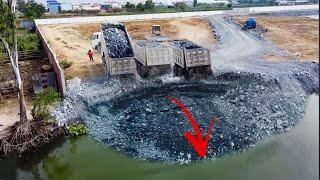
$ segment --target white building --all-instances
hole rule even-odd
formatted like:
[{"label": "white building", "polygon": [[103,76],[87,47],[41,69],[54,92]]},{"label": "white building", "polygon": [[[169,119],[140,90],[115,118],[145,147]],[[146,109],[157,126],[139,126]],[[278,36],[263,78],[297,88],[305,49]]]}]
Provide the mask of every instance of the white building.
[{"label": "white building", "polygon": [[84,3],[80,4],[81,11],[82,10],[89,11],[93,11],[100,10],[100,4],[96,3]]}]

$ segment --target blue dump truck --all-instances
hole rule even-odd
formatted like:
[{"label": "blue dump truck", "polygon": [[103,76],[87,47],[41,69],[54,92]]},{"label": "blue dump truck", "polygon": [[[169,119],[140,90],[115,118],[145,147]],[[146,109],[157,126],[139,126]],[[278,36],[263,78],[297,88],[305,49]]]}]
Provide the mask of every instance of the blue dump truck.
[{"label": "blue dump truck", "polygon": [[256,27],[256,21],[253,17],[249,17],[242,28],[242,30],[253,29],[257,28]]}]

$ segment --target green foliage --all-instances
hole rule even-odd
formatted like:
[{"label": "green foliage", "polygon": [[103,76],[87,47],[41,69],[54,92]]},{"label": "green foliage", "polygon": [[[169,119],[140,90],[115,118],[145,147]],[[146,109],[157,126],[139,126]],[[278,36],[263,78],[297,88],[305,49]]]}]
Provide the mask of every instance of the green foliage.
[{"label": "green foliage", "polygon": [[144,7],[145,7],[145,10],[150,11],[154,9],[155,7],[155,5],[152,0],[146,0]]},{"label": "green foliage", "polygon": [[175,6],[179,12],[180,11],[185,12],[187,8],[187,4],[184,2],[177,2],[175,5]]},{"label": "green foliage", "polygon": [[44,14],[46,11],[45,7],[41,4],[34,1],[35,0],[31,0],[26,3],[22,2],[20,5],[20,10],[24,15],[26,17],[30,19],[41,18]]},{"label": "green foliage", "polygon": [[54,120],[49,110],[50,106],[51,105],[60,100],[60,96],[58,92],[57,92],[52,88],[50,87],[46,89],[41,93],[37,94],[35,100],[34,104],[34,108],[32,110],[32,115],[35,120],[43,120],[47,122]]},{"label": "green foliage", "polygon": [[73,64],[72,60],[71,62],[70,62],[66,60],[63,60],[59,62],[59,64],[62,69],[66,69],[72,66]]},{"label": "green foliage", "polygon": [[193,0],[193,6],[196,7],[197,5],[197,0]]},{"label": "green foliage", "polygon": [[16,27],[15,22],[15,18],[16,20],[15,14],[13,14],[10,8],[7,3],[2,0],[0,0],[0,36],[4,38],[10,46],[13,44],[14,40],[15,30]]},{"label": "green foliage", "polygon": [[145,9],[144,5],[142,3],[138,3],[136,7],[136,8],[139,12],[143,12]]},{"label": "green foliage", "polygon": [[36,50],[41,49],[41,41],[39,37],[36,34],[26,33],[19,36],[17,37],[17,41],[18,51]]},{"label": "green foliage", "polygon": [[127,11],[134,11],[135,9],[135,4],[129,3],[131,2],[126,2],[125,7]]},{"label": "green foliage", "polygon": [[69,135],[74,136],[78,136],[86,134],[90,131],[89,130],[83,123],[76,123],[78,124],[73,124],[69,126],[66,127],[66,130]]}]

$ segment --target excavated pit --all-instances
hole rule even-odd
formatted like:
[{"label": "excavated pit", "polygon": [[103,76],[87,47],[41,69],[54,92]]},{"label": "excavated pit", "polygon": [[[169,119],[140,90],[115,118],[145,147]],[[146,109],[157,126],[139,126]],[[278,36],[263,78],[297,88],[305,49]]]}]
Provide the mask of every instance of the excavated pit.
[{"label": "excavated pit", "polygon": [[[71,113],[84,121],[90,129],[90,136],[99,142],[112,147],[134,158],[169,163],[187,163],[201,160],[184,136],[184,131],[194,132],[188,120],[178,107],[167,99],[168,95],[178,98],[187,106],[199,124],[203,134],[207,131],[211,117],[216,116],[216,123],[211,137],[208,144],[207,158],[211,159],[221,157],[225,155],[246,149],[267,136],[288,131],[303,117],[304,109],[308,95],[318,89],[318,78],[312,79],[317,72],[318,65],[314,65],[310,72],[293,75],[290,84],[302,84],[306,89],[298,87],[294,90],[290,90],[290,86],[276,78],[271,78],[261,74],[234,72],[223,73],[206,79],[196,80],[173,79],[173,83],[163,79],[141,81],[133,79],[113,79],[84,82],[69,92],[69,101],[65,102],[60,111],[56,111],[56,116],[66,115],[69,119]],[[65,112],[70,112],[68,117]]]}]

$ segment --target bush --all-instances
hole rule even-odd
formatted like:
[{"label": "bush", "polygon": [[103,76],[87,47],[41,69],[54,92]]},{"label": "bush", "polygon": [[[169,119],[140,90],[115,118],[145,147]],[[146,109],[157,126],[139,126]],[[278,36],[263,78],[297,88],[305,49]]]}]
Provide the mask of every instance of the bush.
[{"label": "bush", "polygon": [[72,66],[73,64],[72,60],[71,62],[70,62],[66,60],[63,60],[59,62],[59,64],[62,69],[66,69]]},{"label": "bush", "polygon": [[66,127],[66,130],[69,135],[74,136],[78,136],[86,134],[90,131],[89,130],[83,123],[79,123],[75,124],[71,124],[71,125]]},{"label": "bush", "polygon": [[187,8],[187,4],[184,2],[177,2],[175,5],[176,9],[179,11],[185,12]]},{"label": "bush", "polygon": [[139,12],[143,12],[145,9],[144,5],[142,3],[138,3],[136,7],[136,8]]},{"label": "bush", "polygon": [[51,105],[60,100],[60,96],[58,92],[57,92],[52,88],[50,87],[46,89],[41,93],[37,94],[35,100],[34,104],[34,108],[32,110],[32,115],[35,120],[42,120],[46,122],[47,122],[53,121],[53,118],[49,110],[50,106]]},{"label": "bush", "polygon": [[30,19],[41,18],[44,14],[46,11],[46,10],[45,6],[40,3],[35,2],[34,0],[29,0],[31,1],[27,1],[26,4],[23,0],[19,5],[19,9],[24,15],[26,17]]},{"label": "bush", "polygon": [[145,10],[150,11],[154,9],[155,5],[152,0],[146,0],[144,7]]},{"label": "bush", "polygon": [[37,50],[41,49],[41,41],[39,37],[35,34],[25,33],[27,34],[23,34],[20,36],[18,36],[17,40],[18,50],[20,51]]}]

